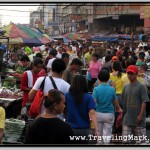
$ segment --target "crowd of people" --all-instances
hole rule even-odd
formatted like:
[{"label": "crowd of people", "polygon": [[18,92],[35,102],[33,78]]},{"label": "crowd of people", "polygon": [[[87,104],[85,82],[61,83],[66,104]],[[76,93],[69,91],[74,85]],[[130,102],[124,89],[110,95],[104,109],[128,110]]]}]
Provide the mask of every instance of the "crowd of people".
[{"label": "crowd of people", "polygon": [[[104,56],[101,59],[99,54],[95,49],[93,45],[73,41],[67,45],[63,43],[57,44],[53,42],[47,44],[39,47],[32,47],[26,46],[22,48],[15,47],[14,51],[8,61],[9,65],[16,71],[13,75],[21,79],[20,88],[23,92],[21,115],[25,115],[33,120],[27,128],[27,131],[24,142],[26,144],[90,144],[89,134],[96,136],[95,140],[95,144],[110,144],[116,119],[115,114],[122,114],[121,122],[122,130],[122,136],[134,135],[137,136],[146,136],[146,115],[149,116],[149,98],[150,94],[148,89],[150,86],[150,76],[148,73],[148,66],[147,64],[150,60],[150,47],[141,43],[136,47],[131,46],[129,43],[121,44],[113,44],[106,48]],[[29,110],[35,96],[40,88],[43,82],[45,80],[43,89],[44,97],[41,101],[42,103],[42,108],[40,112],[37,116],[30,116]],[[1,142],[5,131],[5,110],[0,106],[0,140]],[[132,141],[123,139],[121,143],[129,143]],[[86,74],[82,74],[81,70],[86,68]],[[74,136],[79,137],[78,140],[70,138]],[[144,139],[139,139],[140,143],[145,142]],[[81,136],[86,138],[82,140]],[[107,138],[102,138],[104,136]]]}]

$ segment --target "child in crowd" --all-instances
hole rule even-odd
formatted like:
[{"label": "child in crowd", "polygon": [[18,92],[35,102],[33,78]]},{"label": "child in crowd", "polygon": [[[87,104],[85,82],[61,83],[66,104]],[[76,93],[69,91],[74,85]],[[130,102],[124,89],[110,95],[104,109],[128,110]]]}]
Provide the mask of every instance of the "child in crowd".
[{"label": "child in crowd", "polygon": [[98,78],[100,82],[101,82],[99,86],[94,88],[93,95],[94,98],[96,102],[96,108],[98,124],[99,134],[100,137],[104,136],[107,138],[103,139],[103,138],[98,139],[98,144],[103,144],[101,143],[108,144],[109,144],[111,139],[112,133],[112,129],[115,117],[114,113],[117,112],[122,112],[122,110],[120,107],[116,98],[116,93],[114,87],[112,87],[107,83],[110,77],[110,75],[108,71],[106,70],[101,70],[98,75]]},{"label": "child in crowd", "polygon": [[[115,82],[109,79],[108,83],[109,85],[114,87],[115,89]],[[108,67],[102,67],[101,71],[102,70],[105,70],[109,72],[110,74],[110,68]],[[95,83],[95,87],[99,85],[100,84],[98,78],[97,81]]]}]

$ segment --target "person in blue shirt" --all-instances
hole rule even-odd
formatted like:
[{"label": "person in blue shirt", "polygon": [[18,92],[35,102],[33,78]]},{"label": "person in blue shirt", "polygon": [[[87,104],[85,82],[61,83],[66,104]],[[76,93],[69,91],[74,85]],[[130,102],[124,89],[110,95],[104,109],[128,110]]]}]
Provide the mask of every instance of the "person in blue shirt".
[{"label": "person in blue shirt", "polygon": [[[114,82],[115,81],[109,80],[108,83],[109,85],[115,88],[116,88],[116,86]],[[110,74],[111,71],[109,67],[102,67],[101,70],[105,70],[109,72]],[[95,83],[95,87],[97,87],[99,85],[98,80],[99,82],[98,78],[97,81]]]},{"label": "person in blue shirt", "polygon": [[[75,135],[78,136],[86,136],[86,139],[89,139],[89,135],[91,131],[90,128],[90,119],[92,120],[95,128],[95,135],[98,135],[98,129],[95,108],[95,103],[93,98],[88,92],[88,86],[85,77],[81,75],[75,75],[72,80],[70,88],[68,93],[65,94],[66,104],[66,121],[73,129]],[[87,144],[91,142],[88,140],[80,140],[79,139],[78,144]]]},{"label": "person in blue shirt", "polygon": [[4,52],[5,54],[6,50],[6,46],[0,42],[0,47]]},{"label": "person in blue shirt", "polygon": [[[116,95],[115,88],[111,86],[107,83],[109,81],[110,75],[108,71],[107,70],[103,70],[99,72],[98,77],[100,84],[96,87],[94,88],[93,93],[94,100],[96,101],[96,108],[98,124],[99,134],[98,143],[101,144],[103,143],[106,144],[110,143],[111,138],[112,134],[112,129],[115,117],[115,111],[118,112],[122,112],[122,110],[119,105],[117,100],[116,99]],[[102,138],[105,136],[107,138]]]}]

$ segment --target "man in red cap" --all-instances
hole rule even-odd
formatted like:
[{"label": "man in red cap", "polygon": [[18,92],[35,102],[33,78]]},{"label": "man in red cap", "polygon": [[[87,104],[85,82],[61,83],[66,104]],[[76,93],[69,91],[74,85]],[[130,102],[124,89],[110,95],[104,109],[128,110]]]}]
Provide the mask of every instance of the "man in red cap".
[{"label": "man in red cap", "polygon": [[[123,107],[123,123],[122,121],[123,129],[122,133],[123,139],[123,143],[129,143],[134,140],[135,142],[139,143],[147,141],[146,136],[146,102],[150,101],[149,100],[149,99],[146,87],[137,80],[138,73],[138,69],[135,65],[131,65],[127,67],[127,74],[128,78],[130,81],[130,83],[125,86],[122,93]],[[133,136],[132,140],[131,137],[131,136]],[[136,138],[133,137],[135,137],[136,135]],[[123,138],[126,137],[128,138]],[[134,136],[133,135],[134,133]]]},{"label": "man in red cap", "polygon": [[136,82],[137,81],[138,69],[135,65],[131,65],[127,67],[127,72],[126,70],[128,78],[130,81],[130,83]]}]

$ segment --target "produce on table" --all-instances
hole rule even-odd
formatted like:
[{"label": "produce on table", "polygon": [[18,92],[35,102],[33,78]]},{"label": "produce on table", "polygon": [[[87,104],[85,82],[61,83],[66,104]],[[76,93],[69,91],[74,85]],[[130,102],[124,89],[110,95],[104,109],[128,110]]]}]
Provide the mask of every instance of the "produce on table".
[{"label": "produce on table", "polygon": [[9,90],[11,89],[5,89],[7,88],[3,87],[0,89],[0,98],[7,98],[18,99],[22,97],[22,91],[21,93],[20,89],[15,89],[15,91]]},{"label": "produce on table", "polygon": [[6,119],[5,124],[5,135],[3,139],[4,143],[5,141],[10,142],[18,142],[22,134],[23,130],[25,126],[25,121],[20,120],[12,118],[8,119]]},{"label": "produce on table", "polygon": [[16,71],[17,73],[22,74],[23,74],[26,68],[25,68],[21,66],[17,66]]},{"label": "produce on table", "polygon": [[8,72],[12,72],[13,70],[14,69],[6,68],[5,71]]},{"label": "produce on table", "polygon": [[3,86],[8,88],[11,87],[11,88],[14,87],[15,82],[16,82],[14,77],[13,76],[9,76],[7,77],[3,80],[2,85]]}]

